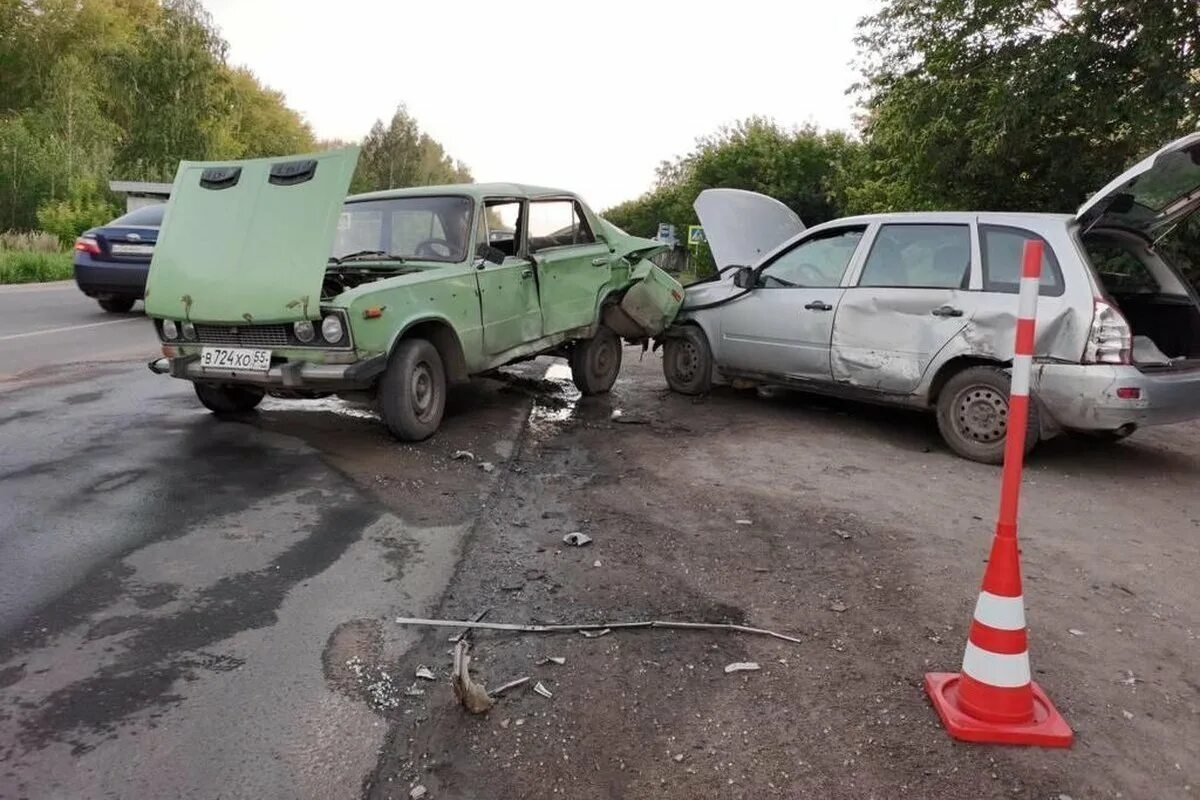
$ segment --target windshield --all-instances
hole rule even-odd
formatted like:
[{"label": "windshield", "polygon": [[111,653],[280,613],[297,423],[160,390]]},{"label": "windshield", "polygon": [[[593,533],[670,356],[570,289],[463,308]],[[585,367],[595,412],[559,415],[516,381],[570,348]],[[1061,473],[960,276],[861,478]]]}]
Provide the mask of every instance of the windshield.
[{"label": "windshield", "polygon": [[339,259],[352,254],[376,252],[398,258],[456,263],[466,259],[473,207],[471,199],[461,196],[429,196],[425,197],[406,197],[345,203],[339,218],[332,256]]},{"label": "windshield", "polygon": [[166,206],[165,203],[154,203],[131,211],[113,220],[110,225],[152,226],[161,226]]}]

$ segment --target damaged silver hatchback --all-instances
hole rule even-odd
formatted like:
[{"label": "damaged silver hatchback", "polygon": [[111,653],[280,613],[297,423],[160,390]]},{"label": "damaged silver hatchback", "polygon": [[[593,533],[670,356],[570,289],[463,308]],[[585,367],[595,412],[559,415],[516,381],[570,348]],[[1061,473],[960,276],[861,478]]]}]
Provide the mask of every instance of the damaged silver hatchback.
[{"label": "damaged silver hatchback", "polygon": [[1166,145],[1096,193],[1075,215],[965,212],[883,214],[840,219],[806,230],[796,215],[772,198],[721,188],[702,193],[695,205],[721,272],[717,278],[688,287],[683,310],[664,336],[664,371],[671,389],[688,394],[703,393],[714,382],[748,381],[934,410],[944,440],[959,456],[995,464],[1003,457],[1021,254],[1025,241],[1038,238],[1045,244],[1027,449],[1043,439],[1071,430],[1119,440],[1142,426],[1200,418],[1200,298],[1154,245],[1200,205],[1200,132]]}]

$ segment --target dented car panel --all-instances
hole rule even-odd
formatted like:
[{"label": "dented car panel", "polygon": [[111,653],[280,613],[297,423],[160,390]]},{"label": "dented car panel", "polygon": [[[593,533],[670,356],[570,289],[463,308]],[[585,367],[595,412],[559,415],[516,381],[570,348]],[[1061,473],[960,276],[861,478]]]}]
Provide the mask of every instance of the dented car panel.
[{"label": "dented car panel", "polygon": [[[1150,235],[1200,205],[1200,133],[1164,148],[1104,191],[1103,202],[1090,202],[1079,215],[946,212],[871,215],[841,219],[811,228],[781,244],[766,234],[757,248],[741,227],[733,250],[767,253],[746,268],[732,267],[713,280],[691,286],[676,322],[664,335],[664,370],[673,388],[691,393],[713,382],[741,379],[875,401],[937,410],[943,434],[957,453],[993,463],[1002,456],[1007,396],[1007,370],[1013,359],[1020,263],[1026,241],[1043,242],[1042,286],[1037,313],[1033,389],[1042,436],[1065,430],[1099,431],[1121,437],[1141,426],[1200,418],[1200,298],[1155,249]],[[736,204],[696,203],[709,238],[736,228],[737,217],[713,220],[711,214],[737,214]],[[1117,226],[1121,220],[1150,220],[1141,207],[1153,194],[1160,206],[1152,222]],[[697,362],[711,375],[701,382],[695,380]],[[957,428],[964,442],[952,442]]]}]

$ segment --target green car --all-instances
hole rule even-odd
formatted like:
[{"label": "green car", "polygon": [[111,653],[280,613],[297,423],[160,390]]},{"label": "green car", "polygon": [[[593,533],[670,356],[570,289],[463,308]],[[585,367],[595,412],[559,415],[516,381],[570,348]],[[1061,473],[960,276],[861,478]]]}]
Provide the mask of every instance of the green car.
[{"label": "green car", "polygon": [[683,298],[682,286],[647,259],[664,248],[659,242],[631,236],[597,216],[571,192],[512,184],[466,184],[402,189],[345,197],[358,157],[357,147],[309,155],[215,163],[181,163],[148,277],[145,305],[162,342],[164,356],[150,363],[152,371],[192,381],[200,402],[215,413],[248,412],[267,394],[305,398],[367,393],[375,399],[386,426],[401,440],[424,440],[436,431],[442,418],[448,386],[514,361],[550,354],[569,358],[574,382],[583,394],[605,393],[613,385],[621,365],[622,341],[642,341],[662,331],[673,319]]}]

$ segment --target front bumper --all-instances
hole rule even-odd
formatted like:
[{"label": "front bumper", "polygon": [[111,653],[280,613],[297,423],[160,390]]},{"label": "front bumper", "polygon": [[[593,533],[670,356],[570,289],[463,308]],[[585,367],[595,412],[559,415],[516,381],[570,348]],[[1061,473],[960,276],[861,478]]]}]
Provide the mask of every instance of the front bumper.
[{"label": "front bumper", "polygon": [[174,377],[200,382],[252,384],[267,387],[332,390],[368,387],[386,368],[387,360],[385,355],[374,356],[348,364],[316,364],[297,360],[274,365],[266,372],[237,371],[205,369],[200,366],[198,354],[159,358],[148,363],[149,369],[157,374],[168,374]]},{"label": "front bumper", "polygon": [[[1143,372],[1131,365],[1037,364],[1034,370],[1033,388],[1044,410],[1063,428],[1077,430],[1094,430],[1113,431],[1130,425],[1137,426],[1168,424],[1200,418],[1200,369],[1165,372]],[[1134,400],[1118,397],[1117,389],[1138,389],[1140,396]]]}]

